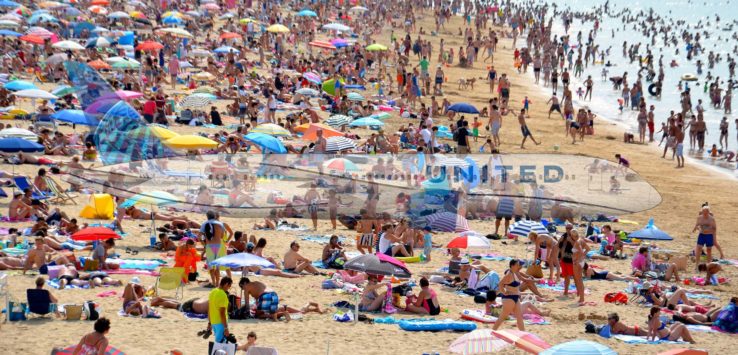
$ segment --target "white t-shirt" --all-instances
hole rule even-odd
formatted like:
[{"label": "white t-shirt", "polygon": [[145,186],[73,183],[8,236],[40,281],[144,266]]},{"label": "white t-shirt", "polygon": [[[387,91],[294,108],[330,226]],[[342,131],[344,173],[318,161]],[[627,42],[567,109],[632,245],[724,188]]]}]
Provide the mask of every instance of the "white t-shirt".
[{"label": "white t-shirt", "polygon": [[384,253],[385,251],[391,247],[391,241],[387,238],[385,237],[386,233],[382,233],[380,236],[379,244],[379,248],[378,252],[380,253]]},{"label": "white t-shirt", "polygon": [[426,145],[430,145],[432,136],[432,132],[429,129],[425,128],[420,131],[421,135]]}]

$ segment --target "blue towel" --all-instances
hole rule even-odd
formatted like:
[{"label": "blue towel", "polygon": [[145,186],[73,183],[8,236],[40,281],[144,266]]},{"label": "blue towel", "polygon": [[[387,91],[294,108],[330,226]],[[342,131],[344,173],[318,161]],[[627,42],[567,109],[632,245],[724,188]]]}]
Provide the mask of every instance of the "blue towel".
[{"label": "blue towel", "polygon": [[649,340],[645,337],[618,334],[611,337],[624,342],[627,344],[637,345],[641,345],[670,344],[685,344],[688,343],[683,341],[679,341],[659,340],[661,339],[653,340]]},{"label": "blue towel", "polygon": [[[60,289],[59,279],[51,279],[46,282],[46,284],[55,289]],[[69,285],[69,284],[64,288],[67,289],[88,289],[89,287],[90,286],[79,287],[81,286]]]}]

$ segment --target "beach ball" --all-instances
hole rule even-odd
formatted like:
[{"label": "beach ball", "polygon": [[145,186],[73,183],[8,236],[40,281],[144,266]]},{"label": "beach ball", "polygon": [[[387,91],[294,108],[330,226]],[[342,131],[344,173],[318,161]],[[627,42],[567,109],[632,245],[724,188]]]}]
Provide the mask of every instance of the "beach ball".
[{"label": "beach ball", "polygon": [[558,144],[553,146],[554,151],[559,151],[560,147]]},{"label": "beach ball", "polygon": [[409,118],[410,116],[409,112],[407,111],[406,111],[402,113],[401,116],[403,118]]}]

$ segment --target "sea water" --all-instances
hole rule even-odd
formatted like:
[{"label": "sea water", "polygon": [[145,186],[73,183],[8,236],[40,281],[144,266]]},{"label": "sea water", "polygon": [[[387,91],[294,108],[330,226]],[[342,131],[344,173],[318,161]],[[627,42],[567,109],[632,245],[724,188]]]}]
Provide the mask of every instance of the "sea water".
[{"label": "sea water", "polygon": [[[715,77],[720,77],[723,94],[728,84],[728,64],[726,59],[729,54],[734,57],[733,48],[738,42],[730,38],[738,27],[728,31],[738,18],[737,1],[723,1],[711,2],[680,0],[661,1],[655,0],[636,1],[609,1],[610,13],[620,13],[621,9],[629,8],[632,16],[643,10],[646,14],[651,9],[668,22],[685,21],[684,25],[676,26],[674,33],[680,41],[677,46],[664,47],[663,36],[657,36],[655,45],[650,46],[654,60],[654,69],[658,74],[658,60],[662,53],[665,76],[660,99],[647,93],[650,82],[645,81],[645,70],[643,82],[646,104],[655,106],[655,132],[660,131],[661,123],[667,121],[670,111],[681,112],[679,83],[683,74],[697,74],[697,59],[703,62],[702,72],[698,81],[688,83],[692,93],[692,103],[696,106],[698,98],[703,100],[704,115],[708,130],[705,143],[705,152],[690,150],[689,155],[706,163],[718,166],[724,169],[735,169],[735,164],[720,163],[709,157],[708,151],[715,143],[720,149],[719,140],[720,134],[719,125],[722,118],[727,117],[729,122],[728,149],[734,151],[738,148],[738,133],[735,122],[738,115],[724,114],[722,108],[714,109],[708,94],[703,89],[708,71]],[[618,98],[622,97],[621,90],[614,90],[609,77],[620,76],[627,71],[630,84],[634,82],[640,69],[638,61],[631,63],[629,58],[623,56],[623,42],[627,40],[628,46],[641,42],[640,53],[645,57],[647,44],[651,45],[651,38],[643,36],[641,30],[642,22],[624,23],[621,18],[613,18],[603,14],[595,40],[601,50],[611,49],[604,62],[610,61],[609,74],[603,78],[599,54],[597,58],[598,64],[586,67],[582,76],[576,79],[571,69],[571,89],[576,107],[586,106],[600,117],[620,124],[638,138],[637,118],[638,111],[631,111],[627,102],[621,114],[618,109]],[[535,2],[539,4],[546,3],[574,11],[588,12],[605,4],[606,0],[550,0]],[[686,46],[680,35],[685,28],[692,34],[700,33],[703,52],[688,61]],[[582,42],[585,46],[589,32],[594,26],[593,22],[584,22],[575,18],[568,32],[571,43],[577,43],[577,32],[582,31]],[[576,93],[590,74],[595,82],[593,99],[580,101]],[[560,36],[566,33],[562,19],[559,14],[553,21],[553,33]],[[710,50],[724,58],[712,68],[708,69],[708,55]],[[518,47],[526,46],[525,34],[518,39]],[[685,150],[690,149],[688,134],[685,138]],[[673,59],[678,63],[678,67],[669,67]],[[657,142],[661,140],[661,133],[653,135]],[[551,88],[543,88],[547,95],[551,94]],[[705,37],[703,31],[709,31],[709,38]],[[550,9],[546,16],[554,15]],[[715,22],[717,14],[721,22]],[[529,67],[529,75],[534,75]]]}]

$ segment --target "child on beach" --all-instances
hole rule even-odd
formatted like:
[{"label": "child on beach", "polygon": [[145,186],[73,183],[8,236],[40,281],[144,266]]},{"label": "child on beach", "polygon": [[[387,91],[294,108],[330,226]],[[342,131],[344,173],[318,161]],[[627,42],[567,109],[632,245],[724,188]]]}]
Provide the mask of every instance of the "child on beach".
[{"label": "child on beach", "polygon": [[426,262],[430,262],[431,260],[432,242],[431,227],[427,226],[426,226],[422,229],[424,230],[423,239],[423,255],[425,256],[425,260]]},{"label": "child on beach", "polygon": [[529,114],[529,107],[532,102],[528,97],[529,96],[525,96],[525,97],[522,103],[523,103],[523,108],[525,112],[526,116],[526,117],[530,117]]},{"label": "child on beach", "polygon": [[474,137],[474,140],[476,143],[479,136],[479,128],[482,124],[478,121],[478,117],[474,117],[472,125],[472,133]]},{"label": "child on beach", "polygon": [[581,101],[583,99],[584,89],[583,91],[582,87],[578,87],[578,88],[576,92],[578,96],[578,97]]}]

